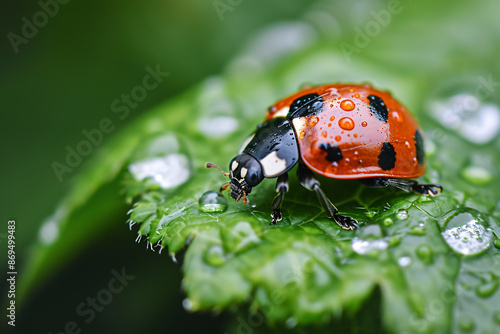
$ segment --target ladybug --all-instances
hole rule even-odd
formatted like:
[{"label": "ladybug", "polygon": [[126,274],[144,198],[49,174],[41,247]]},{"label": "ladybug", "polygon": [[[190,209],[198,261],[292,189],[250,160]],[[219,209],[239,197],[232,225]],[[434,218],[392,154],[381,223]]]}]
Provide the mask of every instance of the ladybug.
[{"label": "ladybug", "polygon": [[[229,176],[230,182],[221,187],[221,191],[230,187],[232,199],[247,203],[247,194],[265,178],[277,178],[276,188],[277,194],[272,203],[271,224],[275,224],[282,219],[281,208],[285,193],[289,190],[288,173],[296,164],[298,180],[308,190],[315,191],[325,213],[344,229],[351,230],[357,228],[357,220],[340,214],[338,210],[325,195],[314,173],[337,179],[356,179],[366,185],[376,187],[390,186],[424,195],[435,196],[444,189],[439,184],[421,184],[411,179],[423,175],[425,171],[424,162],[425,158],[422,131],[413,116],[387,92],[380,91],[367,84],[329,84],[304,89],[279,101],[268,109],[264,123],[260,124],[254,134],[246,140],[239,154],[229,164],[230,172],[223,175]],[[205,167],[222,169],[208,162]]]}]

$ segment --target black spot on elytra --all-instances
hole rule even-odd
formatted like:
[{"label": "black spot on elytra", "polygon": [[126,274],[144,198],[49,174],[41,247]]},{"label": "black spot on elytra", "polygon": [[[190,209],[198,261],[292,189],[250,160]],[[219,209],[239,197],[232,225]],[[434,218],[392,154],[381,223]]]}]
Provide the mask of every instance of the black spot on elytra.
[{"label": "black spot on elytra", "polygon": [[388,111],[386,106],[383,100],[379,97],[374,95],[371,95],[367,97],[369,100],[369,107],[371,111],[371,112],[378,120],[386,122],[388,121]]},{"label": "black spot on elytra", "polygon": [[421,132],[417,129],[414,136],[414,140],[416,149],[416,157],[419,165],[423,165],[424,163],[425,158],[425,154],[423,142],[423,138]]},{"label": "black spot on elytra", "polygon": [[381,152],[378,157],[378,165],[384,170],[389,170],[393,168],[394,168],[396,160],[396,153],[394,147],[391,143],[387,142],[384,142],[382,146]]},{"label": "black spot on elytra", "polygon": [[306,117],[321,113],[323,109],[323,105],[324,101],[321,96],[316,93],[307,94],[300,97],[296,99],[291,103],[289,111],[287,115],[287,119],[291,119],[299,117]]},{"label": "black spot on elytra", "polygon": [[342,159],[343,158],[342,153],[339,147],[335,146],[336,145],[332,146],[328,143],[327,144],[321,143],[319,147],[321,149],[328,153],[327,154],[326,159],[331,162],[336,162]]}]

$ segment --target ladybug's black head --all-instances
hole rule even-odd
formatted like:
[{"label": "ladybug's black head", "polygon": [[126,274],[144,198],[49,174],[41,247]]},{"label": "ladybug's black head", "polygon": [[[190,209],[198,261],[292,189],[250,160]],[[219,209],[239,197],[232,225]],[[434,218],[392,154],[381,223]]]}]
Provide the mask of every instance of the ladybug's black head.
[{"label": "ladybug's black head", "polygon": [[239,201],[243,196],[243,201],[246,202],[246,195],[250,193],[253,187],[257,186],[264,178],[261,165],[254,157],[246,153],[242,153],[232,159],[229,166],[230,170],[230,181],[229,185],[231,190],[231,196],[235,201]]}]

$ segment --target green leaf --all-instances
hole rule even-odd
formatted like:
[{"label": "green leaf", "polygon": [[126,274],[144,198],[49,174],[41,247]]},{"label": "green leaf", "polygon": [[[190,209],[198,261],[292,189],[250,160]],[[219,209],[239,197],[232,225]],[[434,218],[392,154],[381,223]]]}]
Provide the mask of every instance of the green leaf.
[{"label": "green leaf", "polygon": [[[343,52],[320,39],[308,47],[280,58],[274,63],[258,56],[258,50],[250,50],[230,64],[222,77],[209,78],[198,87],[153,111],[115,138],[90,165],[61,207],[60,216],[56,217],[59,235],[55,243],[43,246],[23,285],[26,290],[44,267],[52,268],[70,257],[64,252],[74,246],[80,247],[94,235],[108,227],[109,217],[128,210],[115,201],[119,183],[124,184],[126,201],[132,204],[128,223],[138,225],[137,235],[154,249],[167,249],[173,258],[183,256],[184,287],[187,297],[184,307],[193,311],[243,310],[249,319],[263,319],[268,326],[295,328],[298,332],[310,325],[342,324],[354,332],[358,315],[375,314],[383,319],[371,332],[385,331],[397,333],[476,332],[497,332],[500,326],[499,259],[500,214],[498,173],[500,140],[498,135],[488,142],[476,143],[467,134],[445,125],[436,110],[436,104],[450,104],[453,97],[463,93],[475,96],[477,77],[446,66],[465,54],[478,63],[477,73],[489,73],[498,59],[492,56],[485,59],[466,46],[452,53],[448,45],[438,42],[430,53],[428,47],[408,47],[409,42],[429,46],[422,41],[410,39],[398,31],[409,13],[427,15],[428,8],[420,4],[407,3],[414,9],[402,12],[387,29],[388,39],[379,39],[352,57],[348,66]],[[293,92],[305,81],[318,83],[336,81],[370,81],[382,89],[389,88],[419,119],[426,135],[428,173],[420,181],[443,184],[445,191],[437,198],[427,198],[390,189],[371,189],[352,181],[320,179],[326,193],[339,210],[361,222],[355,232],[342,230],[324,214],[314,194],[302,188],[294,176],[284,202],[283,219],[276,227],[270,225],[270,204],[275,194],[273,180],[267,180],[252,191],[247,205],[230,200],[226,212],[206,213],[198,208],[198,200],[206,191],[218,189],[227,179],[214,170],[203,168],[207,160],[225,168],[244,140],[262,120],[266,107],[277,99]],[[489,17],[494,14],[464,5],[454,6],[449,14],[454,19],[474,14]],[[133,165],[158,162],[170,168],[150,173],[148,178],[134,170]],[[446,21],[435,20],[433,25],[423,24],[426,37],[445,28]],[[499,98],[492,94],[488,100],[478,100],[480,108],[490,104],[498,109]],[[457,228],[463,226],[471,229],[465,238]],[[342,28],[349,32],[352,27],[341,18]],[[494,38],[496,29],[488,29],[484,34]],[[461,242],[445,238],[447,230]],[[256,56],[255,63],[248,61],[248,52]],[[253,321],[245,320],[249,327],[258,327]],[[421,58],[421,68],[413,65]],[[463,254],[467,249],[478,254]]]}]

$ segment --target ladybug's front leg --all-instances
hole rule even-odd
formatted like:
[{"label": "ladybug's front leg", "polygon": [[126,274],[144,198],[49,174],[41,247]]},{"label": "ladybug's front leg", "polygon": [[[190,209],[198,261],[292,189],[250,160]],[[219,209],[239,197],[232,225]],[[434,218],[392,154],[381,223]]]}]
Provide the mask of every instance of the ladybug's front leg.
[{"label": "ladybug's front leg", "polygon": [[308,190],[314,190],[317,194],[319,200],[326,214],[329,218],[333,218],[338,225],[344,229],[349,230],[353,230],[358,227],[356,220],[350,217],[338,214],[338,210],[331,202],[324,193],[320,187],[320,183],[315,177],[312,171],[307,168],[304,164],[300,163],[298,167],[297,174],[299,182]]},{"label": "ladybug's front leg", "polygon": [[277,222],[282,220],[281,208],[285,193],[288,192],[289,186],[288,178],[288,174],[286,173],[279,176],[277,180],[276,186],[276,190],[278,193],[273,200],[272,205],[273,212],[271,214],[272,220],[270,224],[275,225],[277,224]]}]

